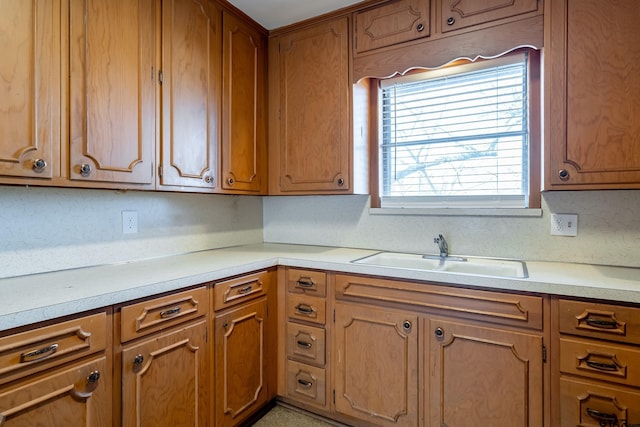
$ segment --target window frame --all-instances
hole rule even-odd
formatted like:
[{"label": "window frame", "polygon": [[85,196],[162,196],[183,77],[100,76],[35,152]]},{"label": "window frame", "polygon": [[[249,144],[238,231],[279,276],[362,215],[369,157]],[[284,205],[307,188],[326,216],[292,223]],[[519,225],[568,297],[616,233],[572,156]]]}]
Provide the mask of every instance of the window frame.
[{"label": "window frame", "polygon": [[[537,209],[541,207],[541,134],[541,95],[541,56],[539,50],[532,48],[522,48],[513,50],[500,56],[520,55],[525,52],[529,55],[527,72],[528,80],[528,97],[529,101],[528,112],[529,116],[527,120],[529,124],[529,194],[527,207],[507,209],[512,212],[518,210]],[[381,132],[381,82],[387,79],[371,79],[370,86],[370,104],[372,109],[370,116],[370,151],[371,155],[370,162],[370,191],[372,208],[381,208],[380,181],[381,183],[380,144],[382,139]],[[489,209],[499,212],[503,210],[502,208],[473,208],[463,208],[470,212],[485,212]],[[421,207],[419,211],[440,211],[448,209],[440,206],[435,208]],[[416,67],[402,75],[419,72],[429,71],[429,69]],[[449,62],[446,66],[459,64],[461,59]],[[402,210],[418,210],[410,207],[403,207]],[[491,59],[479,58],[472,62],[488,60]],[[397,210],[397,208],[383,208],[383,210]]]}]

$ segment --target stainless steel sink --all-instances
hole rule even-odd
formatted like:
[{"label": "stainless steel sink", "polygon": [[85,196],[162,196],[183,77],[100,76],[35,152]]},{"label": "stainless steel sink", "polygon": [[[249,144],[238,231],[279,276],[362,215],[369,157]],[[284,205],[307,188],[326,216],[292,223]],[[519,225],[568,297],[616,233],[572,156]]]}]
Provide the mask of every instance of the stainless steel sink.
[{"label": "stainless steel sink", "polygon": [[516,260],[478,257],[461,257],[451,256],[442,258],[438,256],[426,256],[418,254],[387,252],[380,252],[369,256],[351,261],[352,263],[374,265],[393,268],[412,269],[461,274],[515,278],[527,278],[528,274],[525,261]]}]

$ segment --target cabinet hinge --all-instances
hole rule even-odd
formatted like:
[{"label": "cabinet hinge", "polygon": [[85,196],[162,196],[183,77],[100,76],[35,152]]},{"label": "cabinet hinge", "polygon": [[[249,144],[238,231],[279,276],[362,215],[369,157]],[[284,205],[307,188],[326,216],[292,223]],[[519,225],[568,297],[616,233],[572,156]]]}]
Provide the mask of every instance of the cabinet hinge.
[{"label": "cabinet hinge", "polygon": [[159,84],[162,84],[163,82],[163,72],[160,70],[159,69],[158,76],[158,80]]},{"label": "cabinet hinge", "polygon": [[335,324],[336,318],[336,312],[334,308],[333,313],[333,321]]},{"label": "cabinet hinge", "polygon": [[542,357],[543,363],[546,363],[547,361],[547,352],[546,345],[543,344],[542,347]]},{"label": "cabinet hinge", "polygon": [[332,395],[333,393],[333,403],[335,406],[336,400],[336,395],[335,390],[334,388]]},{"label": "cabinet hinge", "polygon": [[163,177],[163,169],[162,165],[159,165],[158,168],[158,177],[161,178]]},{"label": "cabinet hinge", "polygon": [[151,177],[153,178],[155,174],[155,170],[153,162],[151,164]]}]

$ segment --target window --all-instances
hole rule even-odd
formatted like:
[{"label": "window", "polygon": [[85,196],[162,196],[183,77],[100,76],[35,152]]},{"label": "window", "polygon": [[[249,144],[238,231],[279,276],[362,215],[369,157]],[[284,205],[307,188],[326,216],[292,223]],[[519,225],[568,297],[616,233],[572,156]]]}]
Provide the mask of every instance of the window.
[{"label": "window", "polygon": [[380,190],[381,207],[525,208],[530,205],[531,186],[540,178],[531,179],[531,156],[538,153],[539,133],[530,134],[530,94],[529,55],[526,51],[496,59],[467,63],[381,81]]}]

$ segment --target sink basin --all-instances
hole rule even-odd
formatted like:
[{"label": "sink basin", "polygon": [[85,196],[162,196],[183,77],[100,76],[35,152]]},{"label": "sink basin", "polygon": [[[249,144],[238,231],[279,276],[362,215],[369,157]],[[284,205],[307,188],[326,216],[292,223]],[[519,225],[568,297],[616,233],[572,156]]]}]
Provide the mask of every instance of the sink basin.
[{"label": "sink basin", "polygon": [[352,263],[374,265],[393,268],[412,269],[462,274],[514,278],[527,278],[528,274],[525,262],[516,260],[476,257],[448,257],[443,259],[438,256],[425,256],[418,254],[387,252],[380,252],[373,255],[351,261]]}]

